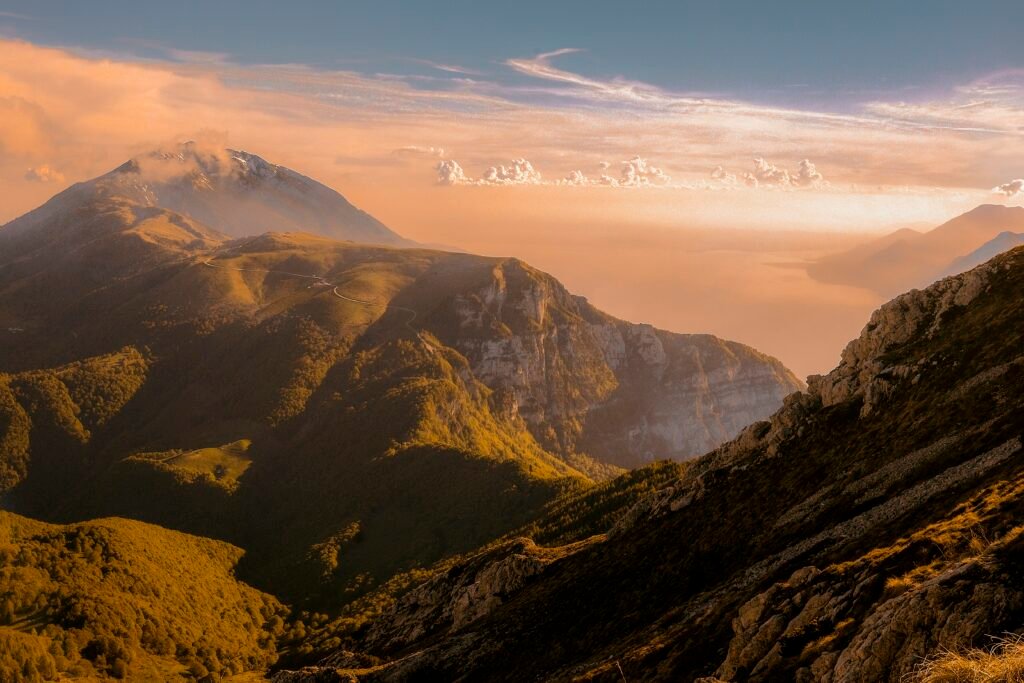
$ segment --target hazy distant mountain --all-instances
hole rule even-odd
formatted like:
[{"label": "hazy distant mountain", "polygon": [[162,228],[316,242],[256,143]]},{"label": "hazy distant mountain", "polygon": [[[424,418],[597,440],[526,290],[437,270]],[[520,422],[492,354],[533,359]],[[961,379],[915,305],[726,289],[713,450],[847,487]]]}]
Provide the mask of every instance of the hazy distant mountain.
[{"label": "hazy distant mountain", "polygon": [[1006,231],[1001,233],[991,240],[972,252],[955,260],[940,273],[940,277],[958,274],[978,266],[988,261],[992,258],[1011,249],[1024,244],[1024,233],[1017,233]]},{"label": "hazy distant mountain", "polygon": [[502,681],[798,681],[839,683],[1019,680],[1021,645],[1014,635],[995,641],[1022,629],[1024,534],[1020,525],[1024,507],[1024,351],[1019,341],[1024,319],[1024,247],[966,273],[900,296],[879,309],[830,374],[812,379],[807,392],[791,396],[771,420],[750,426],[737,439],[676,471],[646,467],[572,500],[504,541],[401,581],[367,598],[362,610],[344,614],[307,637],[315,652],[287,664],[316,663],[306,670],[278,673],[274,683],[356,680],[365,681],[471,680]]},{"label": "hazy distant mountain", "polygon": [[948,267],[956,260],[979,248],[1003,232],[1024,230],[1024,208],[998,205],[982,205],[929,231],[921,233],[913,230],[903,229],[845,252],[828,256],[809,266],[807,270],[812,277],[822,282],[856,286],[873,290],[885,296],[891,296],[908,289],[925,287],[948,272]]},{"label": "hazy distant mountain", "polygon": [[76,205],[90,201],[98,196],[123,197],[139,207],[151,207],[173,211],[226,235],[235,237],[252,236],[271,231],[302,231],[342,240],[399,246],[412,244],[323,184],[282,166],[276,165],[248,152],[184,143],[176,148],[140,155],[107,174],[71,187],[35,211],[1,229],[21,230],[26,225],[75,210]]},{"label": "hazy distant mountain", "polygon": [[[594,481],[657,458],[692,458],[774,411],[801,383],[780,362],[741,344],[706,335],[674,334],[612,318],[567,291],[557,280],[516,259],[353,244],[303,233],[274,233],[232,240],[202,222],[156,204],[164,194],[142,192],[132,171],[79,185],[0,230],[0,477],[4,505],[39,518],[66,520],[117,514],[226,540],[246,549],[238,574],[291,601],[333,607],[354,598],[400,570],[471,549],[525,523],[559,495],[592,488]],[[207,196],[236,193],[215,183]]]}]

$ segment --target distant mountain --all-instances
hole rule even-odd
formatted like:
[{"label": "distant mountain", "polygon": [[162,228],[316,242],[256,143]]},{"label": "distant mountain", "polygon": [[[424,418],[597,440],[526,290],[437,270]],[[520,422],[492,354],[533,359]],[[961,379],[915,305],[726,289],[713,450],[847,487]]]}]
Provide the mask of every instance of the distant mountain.
[{"label": "distant mountain", "polygon": [[807,392],[792,395],[770,420],[753,424],[734,440],[677,470],[646,467],[554,506],[538,523],[464,557],[398,579],[307,635],[309,656],[290,658],[274,683],[321,681],[507,680],[680,681],[932,682],[1018,679],[1024,616],[1024,532],[1024,346],[1024,248],[1018,248],[974,270],[899,296],[879,309],[830,374],[811,378]]},{"label": "distant mountain", "polygon": [[364,211],[355,207],[336,191],[310,178],[248,152],[184,143],[176,148],[142,154],[103,176],[73,186],[38,209],[0,229],[16,232],[36,223],[51,221],[99,198],[123,198],[141,209],[159,209],[172,211],[231,237],[253,236],[270,231],[303,231],[336,239],[397,246],[413,245]]},{"label": "distant mountain", "polygon": [[940,273],[940,278],[968,271],[988,261],[998,255],[1024,244],[1024,233],[1017,233],[1005,231],[972,252],[955,260]]},{"label": "distant mountain", "polygon": [[855,286],[873,290],[885,296],[891,296],[910,289],[925,287],[947,273],[947,268],[956,260],[979,248],[1004,231],[1024,231],[1024,207],[1010,207],[999,205],[982,205],[927,232],[904,229],[844,252],[825,257],[807,267],[808,274],[822,282]]},{"label": "distant mountain", "polygon": [[[515,259],[352,244],[303,233],[273,233],[238,239],[122,188],[119,180],[75,188],[0,230],[0,480],[4,507],[36,517],[60,521],[119,515],[225,540],[246,549],[237,574],[294,603],[333,609],[365,592],[398,571],[470,550],[530,521],[548,503],[633,466],[661,458],[689,459],[775,410],[801,384],[780,362],[743,345],[706,335],[674,334],[612,318],[567,291],[556,279]],[[215,185],[214,194],[235,192]]]}]

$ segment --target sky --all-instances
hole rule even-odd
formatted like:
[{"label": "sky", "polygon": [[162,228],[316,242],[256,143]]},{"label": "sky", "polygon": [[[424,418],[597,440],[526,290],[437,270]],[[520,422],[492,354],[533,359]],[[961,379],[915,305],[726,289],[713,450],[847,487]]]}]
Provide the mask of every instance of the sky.
[{"label": "sky", "polygon": [[[405,236],[428,243],[527,258],[616,314],[686,331],[709,331],[752,343],[803,372],[826,370],[878,301],[860,292],[814,289],[786,265],[864,236],[904,227],[926,229],[982,203],[1022,204],[1024,192],[1024,15],[1018,2],[643,2],[352,2],[0,2],[0,211],[0,223],[31,209],[71,183],[94,177],[159,144],[200,138],[251,151],[325,182]],[[796,343],[799,335],[828,338],[813,348]]]}]

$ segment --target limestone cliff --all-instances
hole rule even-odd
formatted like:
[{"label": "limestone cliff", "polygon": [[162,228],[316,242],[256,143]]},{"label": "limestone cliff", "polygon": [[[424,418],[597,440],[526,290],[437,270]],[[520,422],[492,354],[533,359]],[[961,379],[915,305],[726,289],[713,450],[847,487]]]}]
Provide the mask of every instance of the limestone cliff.
[{"label": "limestone cliff", "polygon": [[557,280],[513,258],[499,263],[469,291],[457,293],[451,302],[457,324],[436,333],[468,358],[475,376],[496,391],[496,402],[506,413],[520,416],[543,446],[562,454],[584,453],[600,461],[630,467],[665,458],[690,459],[735,436],[744,426],[771,415],[785,397],[803,386],[780,362],[749,347],[704,334],[677,334],[615,319],[597,310],[581,297],[571,296]]}]

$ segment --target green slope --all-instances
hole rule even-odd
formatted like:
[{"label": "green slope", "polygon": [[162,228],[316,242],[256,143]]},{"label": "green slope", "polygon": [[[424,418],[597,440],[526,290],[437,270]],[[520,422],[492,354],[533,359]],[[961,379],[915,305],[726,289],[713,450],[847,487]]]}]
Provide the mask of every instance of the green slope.
[{"label": "green slope", "polygon": [[235,580],[232,571],[242,551],[227,544],[124,519],[106,519],[58,527],[0,511],[0,679],[34,681],[98,676],[139,680],[194,680],[210,674],[228,678],[247,671],[263,672],[275,659],[275,639],[281,632],[284,609],[277,600]]}]

